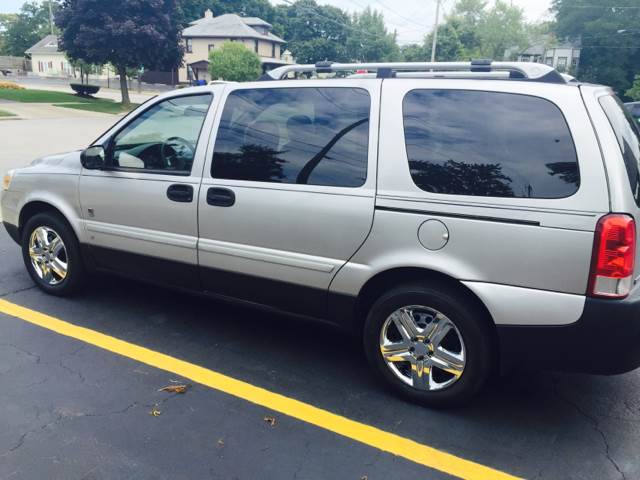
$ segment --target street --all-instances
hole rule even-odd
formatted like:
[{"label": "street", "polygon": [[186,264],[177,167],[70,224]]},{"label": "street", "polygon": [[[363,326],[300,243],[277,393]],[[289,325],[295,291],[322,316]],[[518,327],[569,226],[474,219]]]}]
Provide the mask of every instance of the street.
[{"label": "street", "polygon": [[[469,407],[438,411],[410,404],[386,392],[373,380],[358,342],[330,328],[113,277],[93,277],[82,293],[70,298],[47,296],[34,286],[23,265],[20,250],[3,229],[0,233],[0,299],[6,303],[0,314],[0,479],[162,478],[315,479],[451,478],[465,460],[518,477],[542,479],[640,479],[640,371],[610,377],[519,371],[494,382]],[[272,408],[267,398],[248,403],[240,394],[203,385],[155,361],[141,362],[138,354],[117,354],[98,345],[93,331],[154,351],[151,360],[163,354],[286,397],[454,456],[437,467],[431,458],[409,460],[372,446],[373,441],[341,433],[330,423],[304,421]],[[115,115],[60,110],[59,116],[0,121],[0,172],[29,162],[38,156],[86,146],[119,118]],[[53,320],[42,320],[40,327],[28,319],[36,314],[12,315],[6,305],[18,305],[89,330],[74,335],[61,335]],[[187,385],[185,393],[162,392],[163,386]],[[593,355],[598,355],[598,339],[594,339]]]}]

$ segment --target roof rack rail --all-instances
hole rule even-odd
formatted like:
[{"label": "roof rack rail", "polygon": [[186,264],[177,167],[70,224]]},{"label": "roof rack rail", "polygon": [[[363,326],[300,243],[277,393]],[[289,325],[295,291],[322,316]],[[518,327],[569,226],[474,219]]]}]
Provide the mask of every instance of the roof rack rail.
[{"label": "roof rack rail", "polygon": [[315,64],[300,65],[296,64],[279,67],[268,72],[260,79],[267,80],[281,80],[286,79],[289,73],[307,73],[311,72],[320,73],[330,73],[342,71],[376,70],[378,78],[395,78],[397,72],[438,72],[440,77],[446,77],[447,72],[454,76],[460,72],[476,73],[481,77],[483,73],[498,72],[508,72],[510,79],[561,84],[566,84],[567,80],[552,67],[544,64],[529,62],[496,62],[489,59],[477,59],[469,62],[402,62],[372,63],[336,63],[328,61],[319,62]]}]

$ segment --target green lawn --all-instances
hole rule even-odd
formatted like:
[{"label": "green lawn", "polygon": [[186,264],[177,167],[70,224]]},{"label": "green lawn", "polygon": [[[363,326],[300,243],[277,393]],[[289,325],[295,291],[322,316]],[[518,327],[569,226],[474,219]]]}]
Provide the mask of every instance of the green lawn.
[{"label": "green lawn", "polygon": [[26,103],[86,103],[95,101],[95,100],[67,93],[54,91],[27,89],[20,90],[8,89],[0,89],[0,99]]},{"label": "green lawn", "polygon": [[105,113],[116,114],[127,112],[138,106],[138,104],[132,104],[128,107],[124,107],[121,103],[117,103],[110,100],[100,99],[84,103],[64,103],[54,104],[54,106],[90,111]]},{"label": "green lawn", "polygon": [[25,103],[49,103],[60,107],[114,114],[118,114],[129,111],[138,105],[134,104],[127,108],[123,107],[121,103],[116,102],[110,99],[94,98],[89,98],[63,92],[31,89],[16,90],[10,89],[0,89],[0,99]]},{"label": "green lawn", "polygon": [[14,114],[3,110],[0,110],[0,117],[11,117],[15,116]]}]

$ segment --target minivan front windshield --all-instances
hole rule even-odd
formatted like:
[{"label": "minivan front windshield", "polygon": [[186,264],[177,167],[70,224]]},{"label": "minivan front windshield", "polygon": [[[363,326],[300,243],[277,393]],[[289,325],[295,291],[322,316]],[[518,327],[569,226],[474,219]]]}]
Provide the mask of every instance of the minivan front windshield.
[{"label": "minivan front windshield", "polygon": [[600,98],[600,103],[615,133],[623,158],[632,190],[636,203],[640,207],[640,131],[638,125],[629,112],[618,98],[612,95],[608,95]]}]

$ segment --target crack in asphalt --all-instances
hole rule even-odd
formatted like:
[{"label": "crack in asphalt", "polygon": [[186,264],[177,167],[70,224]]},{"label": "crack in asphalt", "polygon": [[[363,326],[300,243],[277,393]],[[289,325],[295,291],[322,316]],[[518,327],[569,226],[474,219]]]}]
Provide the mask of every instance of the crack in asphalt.
[{"label": "crack in asphalt", "polygon": [[60,360],[57,365],[63,369],[71,374],[76,376],[80,379],[80,383],[85,383],[86,379],[80,370],[76,370],[63,363],[63,360]]},{"label": "crack in asphalt", "polygon": [[88,417],[88,418],[97,417],[103,417],[125,414],[140,403],[136,401],[121,409],[115,411],[102,413],[84,413],[74,414],[58,413],[53,421],[51,421],[22,433],[15,444],[4,453],[0,455],[0,459],[8,456],[20,449],[25,443],[28,437],[41,432],[52,426],[56,425],[66,419],[70,419]]},{"label": "crack in asphalt", "polygon": [[30,290],[37,288],[36,284],[31,286],[18,289],[0,294],[0,298],[6,297],[15,294]]},{"label": "crack in asphalt", "polygon": [[40,355],[27,350],[12,343],[6,342],[1,342],[0,346],[5,346],[13,348],[18,351],[21,352],[30,357],[35,358],[35,362],[36,364],[40,364],[41,363],[41,359]]},{"label": "crack in asphalt", "polygon": [[552,375],[553,391],[556,397],[573,407],[577,413],[585,419],[601,437],[605,448],[605,456],[620,475],[621,480],[627,480],[625,474],[611,455],[609,442],[607,436],[601,428],[597,419],[585,411],[575,402],[569,398],[560,394],[558,387],[558,378]]}]

